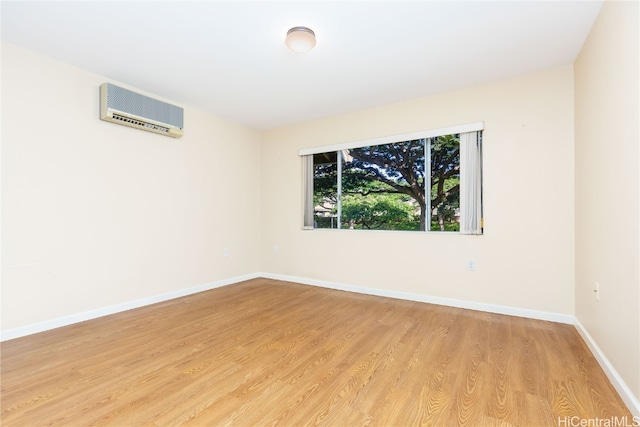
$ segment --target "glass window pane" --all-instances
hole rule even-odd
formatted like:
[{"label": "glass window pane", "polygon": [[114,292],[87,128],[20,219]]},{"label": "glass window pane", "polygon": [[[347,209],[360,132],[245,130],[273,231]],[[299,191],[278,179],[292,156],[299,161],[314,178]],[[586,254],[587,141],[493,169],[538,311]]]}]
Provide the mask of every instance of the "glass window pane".
[{"label": "glass window pane", "polygon": [[328,152],[313,155],[314,169],[314,181],[313,185],[314,193],[314,228],[338,228],[337,221],[337,152]]},{"label": "glass window pane", "polygon": [[435,137],[430,139],[431,149],[431,218],[430,231],[460,231],[460,153],[459,134]]},{"label": "glass window pane", "polygon": [[342,227],[353,229],[403,230],[424,230],[426,214],[424,185],[425,169],[425,140],[421,139],[352,149],[343,151],[342,195]]}]

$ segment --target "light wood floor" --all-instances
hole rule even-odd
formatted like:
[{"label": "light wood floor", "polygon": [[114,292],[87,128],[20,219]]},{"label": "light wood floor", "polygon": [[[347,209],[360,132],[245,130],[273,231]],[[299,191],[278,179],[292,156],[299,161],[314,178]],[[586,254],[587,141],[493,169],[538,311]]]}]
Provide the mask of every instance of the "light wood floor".
[{"label": "light wood floor", "polygon": [[117,426],[158,425],[236,426],[307,425],[346,426],[557,426],[559,420],[625,417],[633,419],[573,326],[372,296],[362,295],[264,279],[257,279],[195,295],[2,343],[1,396],[3,426],[63,425],[68,426],[112,425]]}]

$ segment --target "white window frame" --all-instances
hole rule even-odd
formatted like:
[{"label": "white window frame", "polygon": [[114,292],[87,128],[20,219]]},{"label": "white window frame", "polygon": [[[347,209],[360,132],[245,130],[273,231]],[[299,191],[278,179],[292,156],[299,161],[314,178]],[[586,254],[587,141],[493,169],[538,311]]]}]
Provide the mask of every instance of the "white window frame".
[{"label": "white window frame", "polygon": [[[427,130],[404,134],[394,135],[365,140],[355,141],[301,149],[297,152],[304,162],[304,157],[327,152],[338,152],[338,168],[341,169],[342,150],[381,145],[404,141],[416,140],[432,138],[440,136],[473,132],[484,131],[484,122],[474,122],[466,124]],[[303,197],[305,201],[310,196],[306,193],[308,190],[308,179],[313,180],[313,171],[303,167]],[[482,234],[482,228],[483,222],[482,213],[480,210],[478,220],[479,228],[472,230],[464,230],[461,228],[460,234]],[[425,152],[425,164],[431,165],[430,146],[427,142]],[[425,185],[427,189],[430,188],[430,174],[425,174]],[[303,219],[303,230],[316,229],[305,222],[308,220]],[[341,218],[341,204],[338,200],[338,218]],[[341,183],[338,179],[338,198],[341,194]],[[466,168],[463,165],[463,159],[461,154],[461,171]],[[337,228],[341,230],[341,219],[338,220]],[[303,218],[305,218],[306,213],[306,208],[303,208]],[[427,206],[427,212],[431,212],[431,207]],[[428,233],[432,231],[428,229],[422,232]],[[427,197],[427,203],[430,203],[430,197]],[[481,187],[481,181],[476,184]],[[311,172],[311,176],[307,175]]]},{"label": "white window frame", "polygon": [[299,149],[299,156],[318,154],[326,152],[340,151],[346,149],[362,148],[363,147],[387,144],[396,142],[423,139],[424,138],[431,138],[446,135],[463,133],[484,130],[484,122],[476,122],[467,124],[448,127],[421,131],[417,132],[397,135],[393,135],[366,140],[348,142],[323,146]]}]

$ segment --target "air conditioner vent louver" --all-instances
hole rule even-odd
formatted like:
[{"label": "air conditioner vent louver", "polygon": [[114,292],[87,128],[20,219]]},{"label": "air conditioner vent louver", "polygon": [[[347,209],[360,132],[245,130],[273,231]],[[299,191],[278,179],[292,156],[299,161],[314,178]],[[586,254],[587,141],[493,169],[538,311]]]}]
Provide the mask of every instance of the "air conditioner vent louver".
[{"label": "air conditioner vent louver", "polygon": [[103,120],[173,137],[181,137],[183,133],[183,109],[179,107],[136,93],[109,83],[105,83],[100,86],[101,103],[100,110],[100,118]]},{"label": "air conditioner vent louver", "polygon": [[138,126],[145,127],[151,130],[160,132],[165,133],[169,133],[169,128],[142,121],[138,120],[128,117],[120,115],[116,113],[112,114],[113,119],[121,121]]}]

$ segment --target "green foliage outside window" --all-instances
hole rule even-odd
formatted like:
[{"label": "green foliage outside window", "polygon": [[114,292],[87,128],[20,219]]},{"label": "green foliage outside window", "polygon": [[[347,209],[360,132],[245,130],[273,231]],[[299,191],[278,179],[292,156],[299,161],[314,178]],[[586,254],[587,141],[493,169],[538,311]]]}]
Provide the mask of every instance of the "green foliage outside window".
[{"label": "green foliage outside window", "polygon": [[[314,188],[315,224],[316,228],[336,228],[339,220],[342,228],[364,229],[425,231],[428,222],[431,230],[458,231],[460,175],[459,135],[446,135],[440,137],[407,141],[345,150],[314,155]],[[338,162],[341,158],[341,218],[338,218]],[[430,199],[426,200],[425,181],[425,168],[429,155],[431,160],[429,165]]]}]

